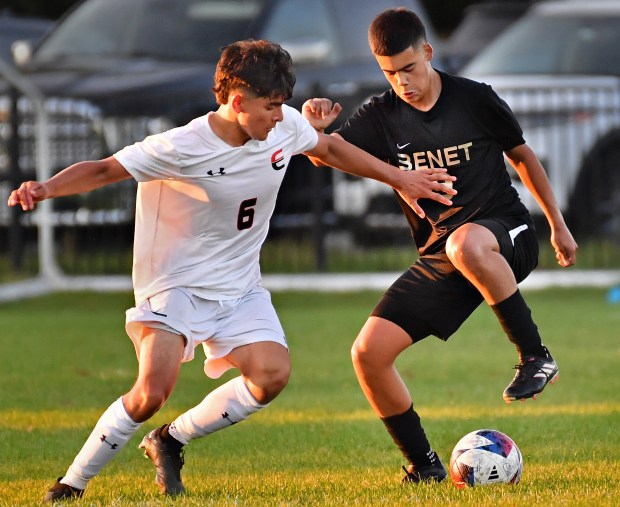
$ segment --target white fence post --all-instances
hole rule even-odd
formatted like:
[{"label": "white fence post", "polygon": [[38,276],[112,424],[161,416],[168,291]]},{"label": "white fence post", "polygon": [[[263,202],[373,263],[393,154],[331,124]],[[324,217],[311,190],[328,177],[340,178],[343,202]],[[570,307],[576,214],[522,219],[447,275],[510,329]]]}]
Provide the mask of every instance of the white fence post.
[{"label": "white fence post", "polygon": [[[36,126],[36,173],[38,181],[43,181],[51,177],[50,158],[49,122],[47,113],[45,109],[45,97],[36,86],[26,79],[12,66],[0,58],[0,74],[21,92],[29,98],[34,105]],[[38,251],[39,255],[39,274],[53,285],[57,284],[65,277],[57,264],[55,258],[52,213],[52,201],[44,201],[37,205],[36,217],[39,245]]]}]

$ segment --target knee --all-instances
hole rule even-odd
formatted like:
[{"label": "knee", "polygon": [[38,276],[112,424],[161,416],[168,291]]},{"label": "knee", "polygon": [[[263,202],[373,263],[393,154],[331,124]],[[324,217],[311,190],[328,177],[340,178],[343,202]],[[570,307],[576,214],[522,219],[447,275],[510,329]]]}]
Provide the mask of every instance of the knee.
[{"label": "knee", "polygon": [[290,364],[281,364],[277,365],[267,365],[262,367],[251,376],[250,381],[258,388],[252,392],[258,403],[265,404],[273,400],[287,385],[290,377]]},{"label": "knee", "polygon": [[125,407],[128,414],[135,422],[143,422],[151,417],[162,408],[170,396],[170,392],[155,386],[135,386],[124,398]]},{"label": "knee", "polygon": [[459,229],[450,235],[446,243],[446,253],[449,259],[455,267],[474,266],[484,261],[484,250],[483,245],[468,234],[467,230],[463,230]]},{"label": "knee", "polygon": [[351,359],[357,375],[366,377],[383,374],[394,367],[396,359],[402,351],[411,346],[413,342],[409,334],[397,325],[386,320],[370,318],[354,342],[351,349]]},{"label": "knee", "polygon": [[355,370],[359,372],[371,369],[376,360],[376,356],[363,341],[358,338],[355,341],[351,349],[351,358]]},{"label": "knee", "polygon": [[288,383],[290,376],[290,364],[285,365],[281,365],[274,369],[267,371],[265,375],[267,380],[266,382],[267,390],[272,393],[274,397],[278,394],[285,388]]}]

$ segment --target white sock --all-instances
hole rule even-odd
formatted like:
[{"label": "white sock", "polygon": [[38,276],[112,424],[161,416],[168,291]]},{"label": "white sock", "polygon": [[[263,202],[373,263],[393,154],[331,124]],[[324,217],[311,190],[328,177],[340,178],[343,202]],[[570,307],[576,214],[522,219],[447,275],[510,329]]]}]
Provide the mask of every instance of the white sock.
[{"label": "white sock", "polygon": [[262,405],[257,402],[248,389],[241,377],[236,377],[211,392],[200,404],[179,416],[168,428],[168,432],[177,440],[185,445],[192,439],[199,438],[242,421],[269,404]]},{"label": "white sock", "polygon": [[85,489],[87,484],[124,446],[142,424],[133,421],[126,412],[121,398],[119,398],[103,413],[87,440],[60,482],[81,489]]}]

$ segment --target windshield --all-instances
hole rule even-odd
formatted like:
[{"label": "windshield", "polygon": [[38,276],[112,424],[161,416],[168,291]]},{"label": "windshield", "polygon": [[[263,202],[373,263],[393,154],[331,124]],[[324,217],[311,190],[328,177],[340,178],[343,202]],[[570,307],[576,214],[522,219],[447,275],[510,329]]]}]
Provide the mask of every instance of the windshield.
[{"label": "windshield", "polygon": [[611,16],[605,17],[589,16],[585,17],[571,16],[551,17],[543,16],[537,17],[531,16],[522,19],[478,56],[461,72],[465,75],[518,74],[555,74],[620,75],[620,18]]},{"label": "windshield", "polygon": [[249,37],[252,23],[260,13],[264,0],[238,0],[234,1],[212,0],[89,0],[72,13],[44,42],[35,54],[36,60],[53,60],[75,56],[153,56],[166,59],[188,61],[218,61],[220,47],[231,42],[231,34],[235,34],[235,39]]}]

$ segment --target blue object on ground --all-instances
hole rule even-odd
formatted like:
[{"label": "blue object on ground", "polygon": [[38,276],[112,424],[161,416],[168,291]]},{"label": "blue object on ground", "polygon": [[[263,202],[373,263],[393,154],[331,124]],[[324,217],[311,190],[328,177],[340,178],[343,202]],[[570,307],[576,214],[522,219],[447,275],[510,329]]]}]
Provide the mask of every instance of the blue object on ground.
[{"label": "blue object on ground", "polygon": [[607,296],[607,301],[611,304],[620,304],[620,285],[618,286],[613,287],[608,291]]}]

